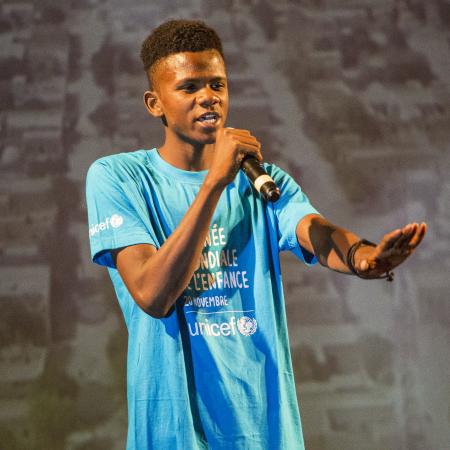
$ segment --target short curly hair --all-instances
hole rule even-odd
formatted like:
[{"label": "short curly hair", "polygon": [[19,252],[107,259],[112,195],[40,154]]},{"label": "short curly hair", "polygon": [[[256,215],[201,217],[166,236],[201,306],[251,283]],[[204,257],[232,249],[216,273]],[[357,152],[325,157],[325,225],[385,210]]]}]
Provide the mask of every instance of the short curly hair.
[{"label": "short curly hair", "polygon": [[213,49],[218,51],[223,58],[223,50],[221,41],[217,33],[203,22],[195,20],[171,20],[161,24],[143,41],[140,55],[144,68],[148,75],[150,83],[157,62],[166,57],[172,54],[182,52],[196,52]]}]

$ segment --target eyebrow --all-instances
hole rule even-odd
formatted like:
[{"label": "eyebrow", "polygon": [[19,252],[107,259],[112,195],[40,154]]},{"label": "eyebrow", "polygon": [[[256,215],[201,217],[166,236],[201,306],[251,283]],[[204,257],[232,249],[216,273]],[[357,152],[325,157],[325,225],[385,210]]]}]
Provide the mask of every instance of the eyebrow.
[{"label": "eyebrow", "polygon": [[227,80],[228,79],[226,77],[218,76],[215,77],[210,78],[206,77],[195,77],[185,78],[177,81],[177,85],[180,85],[188,83],[194,83],[200,81],[201,81],[207,78],[209,82],[210,81],[221,81],[223,82]]}]

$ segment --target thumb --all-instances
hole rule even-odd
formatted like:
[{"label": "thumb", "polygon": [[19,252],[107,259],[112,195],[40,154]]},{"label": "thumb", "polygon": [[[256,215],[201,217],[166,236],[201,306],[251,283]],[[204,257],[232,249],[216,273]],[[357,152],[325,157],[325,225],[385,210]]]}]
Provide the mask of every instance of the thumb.
[{"label": "thumb", "polygon": [[367,260],[365,259],[361,261],[359,266],[359,270],[363,271],[367,271],[369,269],[369,265]]}]

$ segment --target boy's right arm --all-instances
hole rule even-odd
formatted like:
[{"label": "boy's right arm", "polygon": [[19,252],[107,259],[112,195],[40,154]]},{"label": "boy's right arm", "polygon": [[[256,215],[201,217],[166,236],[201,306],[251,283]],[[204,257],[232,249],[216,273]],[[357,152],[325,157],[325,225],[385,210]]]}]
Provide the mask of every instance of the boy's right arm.
[{"label": "boy's right arm", "polygon": [[214,153],[214,157],[207,175],[195,199],[178,226],[158,250],[150,244],[139,244],[114,251],[116,266],[128,290],[138,305],[146,312],[156,318],[165,317],[188,284],[197,266],[216,206],[223,190],[234,178],[245,155],[250,154],[262,160],[259,142],[246,130],[226,128],[218,130]]}]

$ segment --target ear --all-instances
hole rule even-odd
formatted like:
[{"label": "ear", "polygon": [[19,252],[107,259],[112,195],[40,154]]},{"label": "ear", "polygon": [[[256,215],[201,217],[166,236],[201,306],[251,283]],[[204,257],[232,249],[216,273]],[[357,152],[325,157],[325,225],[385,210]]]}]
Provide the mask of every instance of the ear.
[{"label": "ear", "polygon": [[143,96],[143,100],[146,108],[149,113],[150,114],[155,117],[161,117],[164,115],[160,101],[158,95],[156,91],[145,91]]}]

